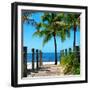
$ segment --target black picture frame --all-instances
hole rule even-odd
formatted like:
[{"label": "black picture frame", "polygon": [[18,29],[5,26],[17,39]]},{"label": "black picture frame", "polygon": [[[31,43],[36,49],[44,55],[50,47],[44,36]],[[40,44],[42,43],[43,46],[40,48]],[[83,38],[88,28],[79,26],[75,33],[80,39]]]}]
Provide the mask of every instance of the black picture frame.
[{"label": "black picture frame", "polygon": [[[47,85],[51,85],[64,84],[68,84],[83,83],[87,83],[88,81],[88,50],[87,52],[88,48],[88,40],[87,42],[88,38],[87,39],[88,35],[88,27],[87,29],[88,25],[88,7],[86,6],[80,6],[66,5],[62,5],[50,4],[34,3],[19,2],[15,2],[11,4],[11,86],[16,87],[32,86],[36,86]],[[70,81],[54,82],[37,83],[19,84],[18,83],[18,48],[17,50],[18,46],[18,41],[17,43],[18,39],[18,26],[17,22],[18,24],[17,18],[18,20],[18,6],[23,6],[21,5],[26,6],[34,6],[39,7],[37,6],[42,7],[48,7],[48,8],[52,7],[57,8],[65,8],[74,9],[78,9],[85,10],[85,80]]]}]

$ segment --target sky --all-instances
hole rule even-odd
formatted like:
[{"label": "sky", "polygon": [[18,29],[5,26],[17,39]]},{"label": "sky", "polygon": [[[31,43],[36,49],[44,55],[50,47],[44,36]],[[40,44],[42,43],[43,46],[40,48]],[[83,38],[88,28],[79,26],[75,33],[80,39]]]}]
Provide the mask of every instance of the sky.
[{"label": "sky", "polygon": [[[29,24],[25,23],[23,23],[23,46],[27,46],[28,48],[28,53],[31,53],[32,48],[38,49],[43,51],[41,52],[54,52],[55,51],[54,48],[54,42],[53,38],[47,43],[43,46],[43,36],[42,38],[34,36],[33,35],[36,30],[37,29],[33,26]],[[56,37],[57,45],[57,52],[60,52],[60,50],[65,49],[72,48],[73,46],[73,29],[71,29],[70,32],[70,38],[65,38],[67,39],[63,42],[61,42],[61,38],[60,37]],[[37,22],[41,22],[41,18],[40,17],[44,14],[40,12],[37,12],[33,14],[30,18],[32,18]],[[77,28],[76,37],[76,45],[80,45],[80,32],[79,28]]]}]

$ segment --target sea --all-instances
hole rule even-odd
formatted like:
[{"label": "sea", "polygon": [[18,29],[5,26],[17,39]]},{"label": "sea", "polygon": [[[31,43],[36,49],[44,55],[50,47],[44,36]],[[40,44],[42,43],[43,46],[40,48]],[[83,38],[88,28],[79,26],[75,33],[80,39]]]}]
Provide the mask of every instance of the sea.
[{"label": "sea", "polygon": [[[42,61],[45,62],[55,62],[55,53],[42,53]],[[32,53],[27,53],[27,62],[32,62]],[[57,53],[57,60],[59,63],[60,59],[60,53]],[[35,59],[35,63],[36,61],[36,54],[35,57],[34,56]]]}]

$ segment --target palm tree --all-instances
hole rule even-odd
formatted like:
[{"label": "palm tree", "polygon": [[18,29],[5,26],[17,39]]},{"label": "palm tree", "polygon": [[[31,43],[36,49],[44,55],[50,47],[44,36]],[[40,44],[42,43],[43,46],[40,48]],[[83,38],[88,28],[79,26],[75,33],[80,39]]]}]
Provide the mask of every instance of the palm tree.
[{"label": "palm tree", "polygon": [[32,13],[32,12],[26,10],[25,12],[23,9],[22,14],[22,24],[26,22],[29,26],[30,25],[35,26],[36,24],[35,20],[32,18],[31,17],[35,12]]},{"label": "palm tree", "polygon": [[64,41],[66,37],[66,35],[67,33],[69,37],[69,33],[67,32],[66,31],[66,27],[65,29],[66,25],[62,20],[63,14],[64,13],[60,13],[56,14],[58,13],[53,13],[45,12],[43,16],[40,18],[42,18],[42,22],[38,23],[37,24],[37,31],[33,34],[41,37],[45,37],[43,39],[43,45],[44,45],[50,40],[51,40],[52,37],[54,40],[55,54],[55,65],[57,65],[57,43],[56,38],[57,36],[61,37],[61,40]]},{"label": "palm tree", "polygon": [[73,27],[74,34],[73,47],[74,48],[75,48],[76,42],[76,35],[77,27],[80,27],[80,13],[68,13],[66,16],[65,21],[66,19],[66,21],[70,27]]}]

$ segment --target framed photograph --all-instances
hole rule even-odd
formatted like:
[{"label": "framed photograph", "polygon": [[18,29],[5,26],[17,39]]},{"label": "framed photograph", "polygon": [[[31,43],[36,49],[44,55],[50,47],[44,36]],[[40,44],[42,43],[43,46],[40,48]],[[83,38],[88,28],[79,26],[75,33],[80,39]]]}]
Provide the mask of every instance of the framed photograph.
[{"label": "framed photograph", "polygon": [[12,53],[11,62],[11,84],[13,87],[28,86],[49,85],[62,84],[87,83],[88,79],[87,74],[88,76],[87,59],[87,10],[87,6],[77,6],[61,5],[49,4],[33,3],[15,2],[10,6],[12,6],[11,11],[12,16],[12,20],[11,24],[12,26],[11,30],[12,34],[11,39],[12,46],[12,50],[11,55]]}]

